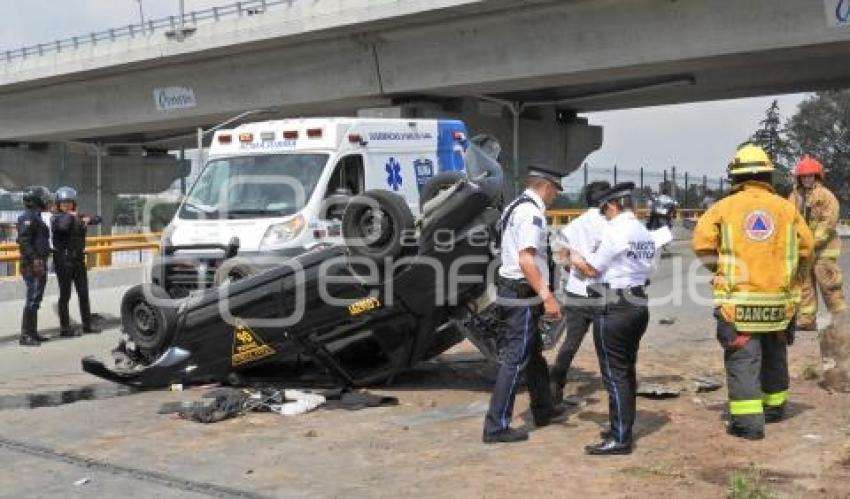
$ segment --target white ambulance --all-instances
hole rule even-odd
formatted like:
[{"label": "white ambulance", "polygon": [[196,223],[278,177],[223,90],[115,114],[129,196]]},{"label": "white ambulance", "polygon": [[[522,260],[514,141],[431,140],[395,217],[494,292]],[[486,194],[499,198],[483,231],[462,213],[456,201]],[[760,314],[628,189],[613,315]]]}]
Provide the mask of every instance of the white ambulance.
[{"label": "white ambulance", "polygon": [[213,136],[207,163],[163,234],[163,253],[165,257],[192,256],[194,263],[162,265],[159,273],[154,273],[153,280],[175,297],[213,282],[216,267],[226,257],[261,255],[293,256],[322,243],[342,243],[339,212],[327,201],[335,197],[341,199],[373,189],[382,189],[402,195],[415,216],[419,211],[420,192],[427,181],[439,172],[455,172],[464,170],[463,152],[468,143],[466,126],[460,121],[354,118],[311,118],[279,120],[245,124],[229,130],[219,130]]}]

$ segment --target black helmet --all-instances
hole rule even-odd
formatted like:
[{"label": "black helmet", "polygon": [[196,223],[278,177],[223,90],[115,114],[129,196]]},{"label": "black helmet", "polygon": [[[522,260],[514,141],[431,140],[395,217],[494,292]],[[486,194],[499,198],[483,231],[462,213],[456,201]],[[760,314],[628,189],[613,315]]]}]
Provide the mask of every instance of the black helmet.
[{"label": "black helmet", "polygon": [[77,199],[77,191],[69,186],[64,186],[57,189],[55,197],[56,204],[57,203],[70,201],[76,203]]},{"label": "black helmet", "polygon": [[43,209],[45,209],[51,197],[50,191],[45,186],[30,186],[25,189],[23,196],[23,201],[25,208],[30,209],[37,207]]}]

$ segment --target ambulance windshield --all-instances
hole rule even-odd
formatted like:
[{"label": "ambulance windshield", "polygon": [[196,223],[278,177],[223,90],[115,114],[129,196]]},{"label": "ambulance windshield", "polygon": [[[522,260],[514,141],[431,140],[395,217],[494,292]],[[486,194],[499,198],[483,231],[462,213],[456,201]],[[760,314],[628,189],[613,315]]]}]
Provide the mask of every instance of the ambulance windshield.
[{"label": "ambulance windshield", "polygon": [[192,188],[180,209],[179,215],[180,219],[229,219],[285,216],[294,214],[304,208],[313,192],[328,160],[329,154],[281,154],[274,155],[240,156],[213,160],[209,162]]}]

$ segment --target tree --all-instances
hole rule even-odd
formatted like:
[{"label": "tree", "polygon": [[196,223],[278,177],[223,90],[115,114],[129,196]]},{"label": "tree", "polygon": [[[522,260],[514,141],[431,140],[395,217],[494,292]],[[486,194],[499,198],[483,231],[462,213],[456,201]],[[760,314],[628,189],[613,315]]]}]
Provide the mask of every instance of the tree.
[{"label": "tree", "polygon": [[823,163],[825,171],[826,183],[845,207],[850,200],[850,90],[818,92],[801,103],[797,113],[788,120],[787,127],[787,135],[791,147],[790,151],[795,159],[805,154],[811,155]]},{"label": "tree", "polygon": [[764,119],[760,121],[760,127],[751,136],[748,142],[762,147],[769,155],[774,162],[777,171],[774,178],[777,190],[782,193],[790,192],[793,185],[791,147],[785,135],[785,130],[783,126],[778,101],[774,100],[766,111]]}]

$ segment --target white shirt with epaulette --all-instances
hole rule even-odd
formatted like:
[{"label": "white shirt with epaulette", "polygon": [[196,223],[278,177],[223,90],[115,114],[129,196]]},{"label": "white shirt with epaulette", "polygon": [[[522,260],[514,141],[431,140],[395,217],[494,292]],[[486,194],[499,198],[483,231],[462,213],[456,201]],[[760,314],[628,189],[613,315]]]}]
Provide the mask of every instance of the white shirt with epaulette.
[{"label": "white shirt with epaulette", "polygon": [[519,266],[518,257],[521,250],[532,248],[536,249],[535,262],[544,282],[549,282],[548,253],[548,229],[544,211],[545,205],[541,197],[534,190],[526,189],[523,194],[534,202],[524,202],[516,206],[510,216],[501,238],[501,255],[502,263],[498,271],[500,276],[507,279],[521,279],[526,278]]},{"label": "white shirt with epaulette", "polygon": [[650,276],[655,260],[655,243],[650,233],[631,211],[621,213],[610,221],[602,236],[598,250],[586,259],[589,264],[599,272],[598,282],[608,284],[611,289],[621,289],[645,285]]}]

